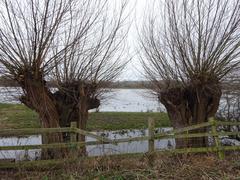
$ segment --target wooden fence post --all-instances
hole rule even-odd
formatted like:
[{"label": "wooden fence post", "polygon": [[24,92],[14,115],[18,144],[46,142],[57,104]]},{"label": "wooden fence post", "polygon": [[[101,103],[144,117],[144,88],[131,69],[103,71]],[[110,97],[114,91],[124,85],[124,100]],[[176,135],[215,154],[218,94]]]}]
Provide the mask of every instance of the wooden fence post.
[{"label": "wooden fence post", "polygon": [[148,134],[149,138],[148,145],[148,151],[149,153],[153,153],[154,151],[154,141],[155,127],[155,123],[154,119],[150,118],[148,118]]},{"label": "wooden fence post", "polygon": [[218,151],[218,155],[221,160],[225,159],[224,158],[224,153],[221,148],[221,143],[219,137],[217,133],[217,129],[216,124],[217,126],[216,120],[214,118],[210,118],[209,121],[210,123],[211,121],[211,129],[213,139],[214,137],[215,145]]},{"label": "wooden fence post", "polygon": [[[70,141],[71,143],[76,143],[77,141],[77,133],[73,132],[71,132],[70,135]],[[77,145],[73,144],[72,145],[72,147],[70,151],[71,151],[71,155],[73,158],[75,154],[77,149],[75,146]],[[71,122],[70,126],[72,131],[73,131],[73,129],[77,128],[77,122]]]},{"label": "wooden fence post", "polygon": [[[77,133],[73,132],[71,132],[70,135],[70,141],[72,142],[76,142],[77,140]],[[71,122],[71,126],[70,124],[71,130],[72,130],[76,128],[77,128],[77,123],[75,122]]]}]

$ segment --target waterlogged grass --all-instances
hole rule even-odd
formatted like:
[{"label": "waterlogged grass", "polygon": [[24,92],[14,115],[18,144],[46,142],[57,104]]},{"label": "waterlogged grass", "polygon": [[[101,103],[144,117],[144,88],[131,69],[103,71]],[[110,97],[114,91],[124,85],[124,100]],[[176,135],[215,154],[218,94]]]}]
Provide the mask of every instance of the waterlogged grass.
[{"label": "waterlogged grass", "polygon": [[140,129],[147,128],[148,124],[147,120],[149,117],[153,118],[156,122],[156,126],[159,127],[169,127],[170,125],[168,117],[166,113],[155,113],[151,112],[147,113],[141,112],[102,112],[98,113],[91,113],[90,116],[87,127],[90,130],[102,130],[100,129],[109,130],[130,129]]},{"label": "waterlogged grass", "polygon": [[[155,119],[157,127],[165,127],[170,126],[168,117],[166,113],[157,113],[129,112],[100,112],[98,113],[90,113],[89,120],[87,125],[87,129],[92,131],[93,130],[110,130],[133,129],[138,129],[147,128],[147,119],[150,117]],[[37,113],[36,113],[25,106],[20,104],[0,104],[0,128],[29,128],[40,127],[40,124]]]}]

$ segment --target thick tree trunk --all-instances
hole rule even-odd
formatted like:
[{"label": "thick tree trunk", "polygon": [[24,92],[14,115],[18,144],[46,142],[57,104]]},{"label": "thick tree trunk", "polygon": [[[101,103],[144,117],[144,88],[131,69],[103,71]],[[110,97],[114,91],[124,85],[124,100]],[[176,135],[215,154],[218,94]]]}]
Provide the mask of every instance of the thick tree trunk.
[{"label": "thick tree trunk", "polygon": [[[57,108],[60,118],[60,126],[63,127],[69,127],[71,122],[73,121],[77,122],[77,126],[80,130],[81,129],[85,130],[86,128],[88,117],[88,110],[91,109],[99,107],[100,103],[100,101],[92,95],[95,90],[95,87],[90,84],[87,84],[76,82],[69,83],[69,82],[65,84],[62,84],[62,89],[54,93],[54,97],[57,103]],[[77,139],[78,141],[85,142],[85,136],[83,135],[79,135]],[[85,146],[84,148],[81,149],[80,153],[81,155],[85,154],[86,150]],[[67,141],[69,140],[69,134],[65,134],[64,136],[64,140]]]},{"label": "thick tree trunk", "polygon": [[[164,105],[167,111],[169,118],[174,129],[177,129],[185,127],[189,125],[191,121],[191,117],[189,109],[187,107],[187,103],[185,98],[184,97],[184,93],[182,89],[177,89],[179,88],[175,89],[169,89],[166,91],[162,91],[159,97],[160,102]],[[189,141],[186,139],[176,139],[176,146],[179,147],[186,147],[189,145]]]},{"label": "thick tree trunk", "polygon": [[[87,97],[81,97],[79,103],[79,118],[77,123],[77,127],[80,129],[86,130],[87,123],[88,117],[88,104]],[[78,141],[83,142],[87,141],[86,140],[86,136],[84,135],[79,134],[78,137]],[[82,155],[86,155],[86,146],[83,146],[80,151],[81,156]]]},{"label": "thick tree trunk", "polygon": [[[86,128],[88,117],[88,110],[99,107],[100,101],[96,98],[93,95],[96,89],[95,85],[84,83],[75,82],[71,83],[67,83],[62,85],[62,89],[58,91],[53,94],[48,90],[44,81],[41,77],[41,73],[38,73],[39,77],[27,72],[25,75],[21,75],[21,77],[18,81],[22,87],[25,94],[25,96],[22,96],[20,100],[26,105],[30,108],[36,111],[39,115],[41,122],[42,127],[46,128],[61,127],[69,127],[72,121],[76,121],[79,128],[85,130]],[[48,143],[65,142],[69,141],[69,134],[65,133],[57,133],[53,134],[49,134],[43,137],[43,143],[46,144]],[[63,152],[58,151],[50,150],[43,153],[45,158],[52,157],[52,158],[61,157],[65,154],[67,154],[66,148]],[[83,135],[78,136],[78,141],[85,141],[85,136]],[[81,150],[83,154],[87,151],[85,147]]]},{"label": "thick tree trunk", "polygon": [[[163,91],[159,94],[159,99],[161,103],[165,106],[169,116],[171,122],[174,129],[178,129],[184,127],[205,122],[208,121],[208,117],[214,116],[218,108],[221,95],[221,90],[219,86],[213,86],[213,89],[191,88],[192,87],[184,88],[175,88],[167,89]],[[207,146],[208,144],[207,138],[204,137],[202,138],[176,139],[176,147],[200,147]],[[206,128],[203,128],[195,130],[188,132],[190,133],[195,133],[206,132]]]},{"label": "thick tree trunk", "polygon": [[[59,117],[55,104],[54,100],[51,96],[51,92],[45,87],[45,83],[41,80],[36,79],[32,78],[25,78],[23,83],[21,84],[24,91],[25,95],[20,98],[21,102],[23,103],[30,108],[36,111],[39,115],[40,120],[42,128],[53,128],[60,127],[59,124]],[[44,144],[52,143],[63,142],[62,134],[60,133],[53,133],[55,134],[50,134],[44,135],[42,140]],[[58,149],[54,150],[50,149],[52,150],[47,150],[42,152],[42,158],[59,158],[63,156],[64,155],[64,151]]]}]

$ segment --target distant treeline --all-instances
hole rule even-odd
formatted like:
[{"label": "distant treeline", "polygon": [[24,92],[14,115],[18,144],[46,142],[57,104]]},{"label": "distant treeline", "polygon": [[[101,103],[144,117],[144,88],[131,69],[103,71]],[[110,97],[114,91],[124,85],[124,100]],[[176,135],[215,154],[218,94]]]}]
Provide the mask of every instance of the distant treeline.
[{"label": "distant treeline", "polygon": [[[150,82],[148,81],[117,81],[112,83],[111,82],[110,88],[111,88],[118,89],[116,88],[123,89],[137,89],[150,88]],[[224,91],[233,91],[235,92],[240,90],[240,81],[238,80],[233,80],[235,81],[224,82],[222,85]],[[0,77],[0,87],[17,87],[19,86],[17,82],[7,77],[1,76]],[[56,87],[54,81],[48,81],[46,82],[48,87]],[[107,84],[109,85],[108,82]]]},{"label": "distant treeline", "polygon": [[150,83],[147,81],[118,81],[111,84],[113,85],[110,87],[115,88],[131,89],[137,89],[148,88]]},{"label": "distant treeline", "polygon": [[[112,83],[111,83],[110,87],[113,88],[120,88],[127,89],[125,88],[132,89],[137,89],[148,88],[149,86],[149,82],[145,81],[117,81]],[[17,87],[19,86],[17,82],[7,77],[0,76],[0,86],[3,87]],[[54,81],[47,81],[47,86],[50,87],[55,87],[55,85]]]}]

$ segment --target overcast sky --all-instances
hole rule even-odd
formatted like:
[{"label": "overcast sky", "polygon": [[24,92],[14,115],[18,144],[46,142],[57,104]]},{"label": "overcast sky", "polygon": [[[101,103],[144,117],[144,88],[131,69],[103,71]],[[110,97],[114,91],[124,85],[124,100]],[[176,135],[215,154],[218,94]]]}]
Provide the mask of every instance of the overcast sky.
[{"label": "overcast sky", "polygon": [[140,80],[143,78],[141,74],[137,71],[141,71],[141,64],[140,66],[138,55],[136,54],[137,42],[138,37],[137,32],[136,26],[138,26],[138,28],[141,28],[141,25],[143,21],[144,13],[145,10],[148,5],[154,1],[152,0],[129,0],[128,8],[128,12],[131,12],[130,17],[132,21],[131,26],[128,37],[128,42],[130,49],[130,53],[133,57],[133,58],[124,71],[120,78],[122,80]]}]

